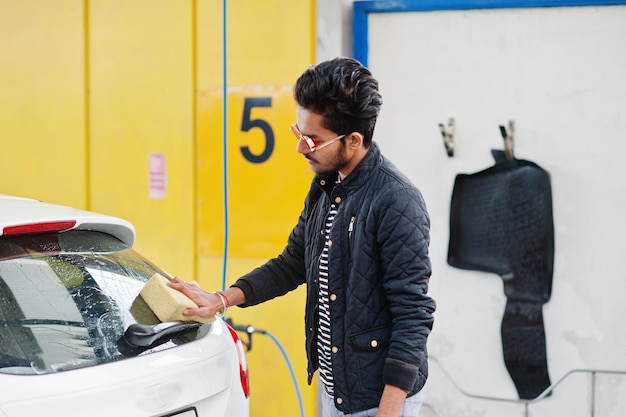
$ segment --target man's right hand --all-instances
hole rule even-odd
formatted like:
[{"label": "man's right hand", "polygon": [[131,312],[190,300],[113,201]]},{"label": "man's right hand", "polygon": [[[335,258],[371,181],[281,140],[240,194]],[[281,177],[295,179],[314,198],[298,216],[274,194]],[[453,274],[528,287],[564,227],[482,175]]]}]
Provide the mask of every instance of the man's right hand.
[{"label": "man's right hand", "polygon": [[[196,315],[202,317],[213,317],[220,312],[224,313],[224,304],[220,295],[206,291],[197,285],[185,281],[175,277],[167,283],[168,286],[184,294],[196,304],[199,308],[189,308],[184,310],[182,314],[190,316]],[[245,302],[245,297],[243,293],[239,288],[234,287],[228,289],[222,293],[227,304],[226,307],[241,304]]]}]

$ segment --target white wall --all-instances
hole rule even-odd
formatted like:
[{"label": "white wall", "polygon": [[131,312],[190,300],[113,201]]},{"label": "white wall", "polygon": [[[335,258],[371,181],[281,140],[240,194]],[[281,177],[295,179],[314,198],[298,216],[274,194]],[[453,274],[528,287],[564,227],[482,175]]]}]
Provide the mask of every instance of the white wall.
[{"label": "white wall", "polygon": [[[506,300],[499,276],[455,269],[446,264],[450,198],[455,174],[476,172],[493,164],[489,149],[503,147],[498,126],[515,120],[515,157],[533,161],[551,173],[555,230],[555,263],[552,299],[543,307],[550,374],[553,383],[574,368],[626,370],[626,304],[621,300],[626,293],[626,163],[626,6],[570,7],[382,13],[370,13],[368,65],[380,82],[384,105],[375,135],[385,154],[413,179],[425,195],[432,220],[432,256],[434,271],[430,289],[438,304],[435,327],[429,342],[432,375],[427,385],[426,404],[421,415],[505,417],[526,415],[524,405],[471,398],[460,393],[459,389],[481,396],[516,399],[516,391],[503,363],[499,326]],[[616,375],[598,375],[596,397],[592,399],[589,376],[577,374],[567,378],[548,399],[527,408],[530,416],[589,416],[593,401],[595,417],[626,416],[626,378]],[[337,22],[351,22],[350,1],[319,0],[318,5],[318,61],[337,55],[351,55],[351,26],[337,30]],[[438,126],[452,117],[456,120],[455,157],[446,156]],[[444,370],[459,385],[453,387]]]},{"label": "white wall", "polygon": [[353,0],[316,0],[316,61],[319,62],[339,56],[352,56],[352,6]]}]

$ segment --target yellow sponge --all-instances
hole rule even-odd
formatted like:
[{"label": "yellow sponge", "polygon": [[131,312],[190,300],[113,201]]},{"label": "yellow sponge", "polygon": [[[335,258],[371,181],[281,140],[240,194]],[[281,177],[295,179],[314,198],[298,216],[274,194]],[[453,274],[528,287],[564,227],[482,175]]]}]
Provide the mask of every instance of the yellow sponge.
[{"label": "yellow sponge", "polygon": [[183,315],[183,311],[188,308],[197,308],[198,306],[190,299],[182,293],[166,285],[169,280],[156,272],[146,283],[140,292],[141,296],[161,322],[176,321],[180,320],[185,321],[196,321],[204,323],[209,323],[214,321],[215,317],[208,318],[197,316],[189,316]]}]

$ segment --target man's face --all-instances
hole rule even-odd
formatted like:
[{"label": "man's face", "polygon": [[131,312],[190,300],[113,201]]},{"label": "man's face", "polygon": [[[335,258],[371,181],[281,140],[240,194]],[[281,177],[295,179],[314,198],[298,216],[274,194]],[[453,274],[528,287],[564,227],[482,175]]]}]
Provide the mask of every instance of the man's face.
[{"label": "man's face", "polygon": [[311,168],[317,175],[325,175],[335,173],[341,170],[348,164],[348,159],[346,155],[345,143],[341,140],[336,140],[326,146],[322,146],[327,142],[331,142],[339,136],[341,132],[333,132],[323,127],[323,116],[298,106],[297,115],[297,128],[301,134],[309,137],[319,149],[313,152],[305,140],[299,140],[296,149],[300,153],[305,157]]}]

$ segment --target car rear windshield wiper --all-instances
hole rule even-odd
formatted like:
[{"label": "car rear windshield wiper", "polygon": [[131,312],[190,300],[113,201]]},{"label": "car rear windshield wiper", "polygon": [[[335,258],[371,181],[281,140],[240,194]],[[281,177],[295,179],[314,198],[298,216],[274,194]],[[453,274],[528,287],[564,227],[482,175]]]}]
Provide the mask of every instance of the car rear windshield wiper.
[{"label": "car rear windshield wiper", "polygon": [[119,352],[125,357],[136,356],[149,349],[153,348],[192,331],[196,330],[203,325],[203,323],[186,321],[174,321],[170,322],[165,322],[154,325],[133,324],[128,327],[122,336],[118,339],[117,344]]}]

